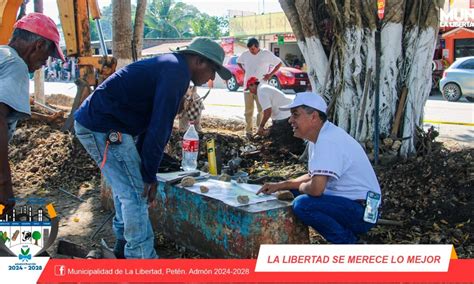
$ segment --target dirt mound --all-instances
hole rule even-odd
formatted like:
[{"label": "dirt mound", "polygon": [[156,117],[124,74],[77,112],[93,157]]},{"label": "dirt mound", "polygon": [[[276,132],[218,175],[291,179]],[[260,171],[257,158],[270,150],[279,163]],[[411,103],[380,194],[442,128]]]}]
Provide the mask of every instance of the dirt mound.
[{"label": "dirt mound", "polygon": [[472,222],[474,216],[473,211],[474,205],[472,188],[474,165],[474,149],[457,149],[453,146],[449,149],[439,144],[436,149],[429,155],[412,159],[377,169],[377,174],[382,187],[383,197],[382,218],[401,221],[404,223],[401,227],[379,226],[369,233],[369,239],[375,243],[393,243],[454,244],[457,252],[461,257],[473,257],[474,249],[473,245],[474,237],[472,233],[474,229]]},{"label": "dirt mound", "polygon": [[77,189],[84,181],[90,181],[99,177],[98,169],[77,140],[70,134],[63,133],[56,127],[40,122],[30,120],[19,125],[9,146],[9,154],[13,176],[14,187],[23,194],[33,193],[37,191],[49,191],[60,187],[66,189]]},{"label": "dirt mound", "polygon": [[46,101],[47,103],[55,106],[70,107],[72,106],[74,98],[61,94],[53,94],[46,97]]},{"label": "dirt mound", "polygon": [[211,116],[209,116],[203,115],[201,122],[201,124],[203,128],[219,130],[223,130],[231,132],[237,132],[241,131],[243,132],[245,128],[245,124],[241,121],[236,119],[224,119]]}]

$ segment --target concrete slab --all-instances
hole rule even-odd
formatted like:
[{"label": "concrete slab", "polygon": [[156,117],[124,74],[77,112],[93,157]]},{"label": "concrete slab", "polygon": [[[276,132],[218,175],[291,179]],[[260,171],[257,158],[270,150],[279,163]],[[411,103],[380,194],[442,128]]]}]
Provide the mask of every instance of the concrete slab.
[{"label": "concrete slab", "polygon": [[[291,208],[291,202],[275,200],[249,205],[236,207],[230,206],[221,201],[214,198],[193,192],[185,188],[160,182],[157,196],[158,206],[150,211],[150,217],[155,231],[161,232],[168,238],[172,239],[178,244],[209,258],[257,258],[260,244],[292,244],[309,243],[309,235],[308,228],[301,223],[294,215]],[[110,209],[113,205],[109,189],[103,186],[101,195],[103,204]]]},{"label": "concrete slab", "polygon": [[230,206],[219,200],[192,192],[185,188],[160,183],[157,196],[159,206],[152,210],[150,215],[155,229],[163,232],[165,236],[190,249],[208,257],[219,258],[256,258],[261,244],[286,244],[309,243],[308,229],[292,214],[291,203],[275,200],[239,207]]}]

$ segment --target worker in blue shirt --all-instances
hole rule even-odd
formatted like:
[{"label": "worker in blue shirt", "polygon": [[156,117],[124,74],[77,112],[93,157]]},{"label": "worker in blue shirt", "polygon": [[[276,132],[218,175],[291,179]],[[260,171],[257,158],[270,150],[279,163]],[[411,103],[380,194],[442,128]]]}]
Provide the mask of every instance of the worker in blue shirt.
[{"label": "worker in blue shirt", "polygon": [[95,160],[112,189],[115,211],[113,227],[116,238],[114,251],[118,258],[157,258],[154,246],[154,236],[148,214],[148,204],[154,201],[157,188],[156,173],[161,161],[164,149],[170,137],[174,119],[177,113],[181,100],[185,94],[191,81],[196,85],[201,85],[215,78],[216,71],[222,79],[227,80],[231,77],[230,71],[223,66],[224,50],[215,42],[207,38],[197,37],[188,46],[171,53],[133,63],[117,71],[101,84],[82,104],[75,114],[75,129],[76,135],[91,157]]}]

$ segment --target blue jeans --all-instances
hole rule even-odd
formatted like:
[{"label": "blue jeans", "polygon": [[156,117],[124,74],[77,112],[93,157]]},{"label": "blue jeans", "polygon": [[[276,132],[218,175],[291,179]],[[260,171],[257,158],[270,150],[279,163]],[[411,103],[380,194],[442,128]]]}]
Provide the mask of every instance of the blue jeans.
[{"label": "blue jeans", "polygon": [[291,190],[296,198],[293,203],[293,210],[295,214],[304,224],[312,227],[319,233],[329,242],[336,244],[352,244],[358,241],[357,235],[365,233],[372,228],[375,224],[364,222],[363,217],[365,208],[358,202],[342,197],[327,195],[316,197],[300,193],[296,190]]},{"label": "blue jeans", "polygon": [[[124,245],[124,256],[127,258],[158,258],[154,248],[154,236],[153,231],[149,217],[148,209],[147,198],[142,196],[144,188],[144,184],[140,170],[141,164],[141,160],[132,136],[127,134],[122,134],[122,143],[117,145],[108,145],[107,159],[102,171],[103,175],[112,189],[115,211],[115,216],[113,220],[113,228],[117,241],[116,248]],[[94,132],[75,122],[75,132],[77,137],[88,153],[100,167],[102,161],[106,145],[106,133]]]}]

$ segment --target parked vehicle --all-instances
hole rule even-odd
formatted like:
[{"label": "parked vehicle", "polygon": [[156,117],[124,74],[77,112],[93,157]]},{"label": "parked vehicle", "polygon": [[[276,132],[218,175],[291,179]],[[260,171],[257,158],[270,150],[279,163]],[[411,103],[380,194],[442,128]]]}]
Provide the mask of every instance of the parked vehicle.
[{"label": "parked vehicle", "polygon": [[449,101],[458,101],[463,95],[469,102],[474,102],[474,56],[459,58],[447,69],[443,72],[443,77],[440,81],[440,89],[444,98]]},{"label": "parked vehicle", "polygon": [[[296,92],[301,92],[307,90],[309,86],[309,81],[307,73],[298,69],[288,66],[283,60],[283,64],[275,74],[268,82],[271,85],[279,89],[292,89]],[[235,55],[230,58],[225,66],[227,68],[232,72],[232,78],[226,81],[227,88],[231,91],[237,91],[239,87],[243,86],[244,74],[243,70],[238,66],[237,61],[238,57],[239,56]]]}]

